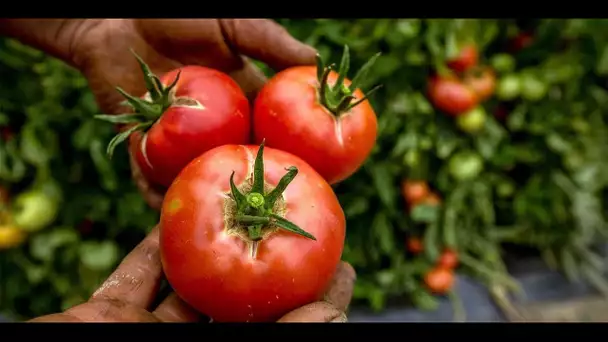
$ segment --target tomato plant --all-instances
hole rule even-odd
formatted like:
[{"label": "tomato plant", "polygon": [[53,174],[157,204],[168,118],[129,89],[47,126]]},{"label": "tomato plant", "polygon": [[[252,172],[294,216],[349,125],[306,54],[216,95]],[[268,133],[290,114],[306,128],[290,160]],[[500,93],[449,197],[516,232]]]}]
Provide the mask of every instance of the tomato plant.
[{"label": "tomato plant", "polygon": [[457,72],[464,72],[474,66],[478,63],[479,55],[477,47],[473,44],[469,44],[463,46],[460,50],[458,55],[454,58],[447,61],[447,64],[449,68]]},{"label": "tomato plant", "polygon": [[472,151],[462,151],[464,152],[459,152],[451,157],[448,163],[448,169],[450,174],[457,180],[469,180],[473,179],[479,175],[483,168],[484,164],[483,160],[480,155]]},{"label": "tomato plant", "polygon": [[439,76],[435,76],[430,79],[428,87],[428,94],[431,101],[437,108],[452,116],[457,116],[473,108],[478,104],[479,100],[474,90],[455,77]]},{"label": "tomato plant", "polygon": [[317,56],[317,66],[301,66],[290,68],[279,73],[269,80],[259,92],[254,105],[254,139],[257,144],[265,139],[268,146],[292,153],[306,161],[331,184],[342,181],[354,173],[363,163],[370,153],[375,143],[377,134],[377,121],[375,112],[367,99],[378,87],[372,89],[366,95],[358,88],[379,55],[376,55],[363,66],[351,81],[345,77],[350,65],[349,49],[345,46],[338,73],[325,66],[320,56]]},{"label": "tomato plant", "polygon": [[487,115],[485,109],[481,106],[479,106],[457,117],[456,120],[457,126],[463,131],[469,133],[474,133],[478,132],[483,129],[486,121]]},{"label": "tomato plant", "polygon": [[457,267],[458,265],[458,255],[455,250],[449,249],[445,249],[440,256],[438,262],[438,266],[442,268],[449,269],[453,269]]},{"label": "tomato plant", "polygon": [[108,153],[111,157],[116,146],[130,137],[129,149],[146,178],[156,184],[168,187],[183,167],[193,159],[209,149],[226,144],[248,144],[250,132],[250,114],[248,101],[238,84],[227,75],[219,71],[199,66],[187,66],[168,72],[160,78],[153,74],[141,58],[136,55],[142,70],[148,92],[141,98],[134,97],[117,88],[136,113],[131,114],[115,115],[100,115],[96,117],[113,123],[130,125],[127,129],[117,135],[108,145]]},{"label": "tomato plant", "polygon": [[[160,244],[163,267],[168,280],[178,295],[194,308],[220,322],[231,321],[268,321],[276,319],[291,310],[319,299],[331,279],[341,257],[345,236],[345,217],[336,197],[328,183],[310,166],[298,157],[276,149],[266,148],[259,146],[225,145],[211,150],[196,159],[183,170],[167,192],[162,207]],[[257,152],[253,166],[251,161]]]},{"label": "tomato plant", "polygon": [[497,86],[496,93],[497,97],[501,100],[505,100],[507,101],[512,100],[516,98],[520,95],[521,89],[521,81],[518,75],[513,74],[503,75],[499,81]]},{"label": "tomato plant", "polygon": [[483,101],[491,97],[494,93],[496,86],[496,76],[494,72],[491,68],[487,67],[479,68],[469,73],[465,76],[465,82],[470,88],[474,90],[478,97],[479,101]]},{"label": "tomato plant", "polygon": [[406,242],[406,247],[409,252],[413,254],[420,254],[423,250],[423,244],[420,238],[416,237],[410,237]]},{"label": "tomato plant", "polygon": [[428,196],[430,190],[426,181],[404,180],[401,188],[402,195],[408,204],[413,204],[417,203],[421,201]]},{"label": "tomato plant", "polygon": [[55,220],[59,209],[59,204],[57,200],[40,189],[32,189],[16,195],[12,203],[12,215],[14,223],[23,230],[30,231],[36,231],[45,228]]},{"label": "tomato plant", "polygon": [[427,287],[432,293],[439,294],[444,294],[451,290],[454,284],[455,280],[454,274],[452,270],[440,267],[436,267],[428,272],[424,276],[424,281]]}]

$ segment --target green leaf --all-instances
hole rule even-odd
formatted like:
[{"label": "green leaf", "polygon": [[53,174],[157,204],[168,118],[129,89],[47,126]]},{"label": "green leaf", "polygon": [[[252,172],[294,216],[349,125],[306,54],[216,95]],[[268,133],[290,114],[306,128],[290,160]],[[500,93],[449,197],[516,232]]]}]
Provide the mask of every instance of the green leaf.
[{"label": "green leaf", "polygon": [[104,271],[108,270],[114,266],[118,260],[119,252],[117,245],[112,241],[95,242],[87,241],[82,243],[79,249],[79,254],[80,260],[84,266],[94,270]]},{"label": "green leaf", "polygon": [[438,221],[439,211],[439,206],[421,205],[416,205],[412,210],[410,214],[411,219],[415,222],[420,223],[429,223]]},{"label": "green leaf", "polygon": [[282,217],[275,214],[270,214],[270,216],[273,220],[273,223],[279,227],[286,230],[305,237],[316,241],[315,237],[309,233],[305,231],[293,223],[287,220]]},{"label": "green leaf", "polygon": [[376,214],[372,224],[372,228],[379,244],[381,251],[386,255],[391,255],[395,248],[394,235],[393,228],[388,218],[384,213],[380,212],[381,213]]},{"label": "green leaf", "polygon": [[111,160],[113,155],[114,151],[117,146],[123,142],[132,134],[137,131],[141,131],[146,129],[151,126],[151,123],[147,122],[145,123],[141,123],[130,128],[116,135],[109,143],[107,147],[106,152]]},{"label": "green leaf", "polygon": [[272,209],[279,198],[280,198],[287,187],[293,180],[297,176],[298,172],[297,168],[293,166],[286,168],[287,172],[280,180],[276,187],[266,196],[266,200],[265,205],[267,209]]},{"label": "green leaf", "polygon": [[139,123],[144,117],[140,114],[122,114],[118,115],[95,115],[94,117],[97,119],[108,122],[116,124],[118,124]]},{"label": "green leaf", "polygon": [[53,260],[54,254],[57,248],[78,242],[79,240],[77,233],[72,229],[68,227],[61,227],[45,233],[32,236],[30,244],[30,252],[33,257],[41,261],[49,262]]}]

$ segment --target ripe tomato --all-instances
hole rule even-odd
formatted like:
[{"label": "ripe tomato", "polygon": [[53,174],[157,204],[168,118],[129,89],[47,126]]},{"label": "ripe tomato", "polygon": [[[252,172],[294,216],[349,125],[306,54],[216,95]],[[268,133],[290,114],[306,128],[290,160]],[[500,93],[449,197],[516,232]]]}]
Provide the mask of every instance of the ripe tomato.
[{"label": "ripe tomato", "polygon": [[534,43],[534,35],[528,32],[520,32],[518,35],[513,38],[510,42],[510,50],[513,52],[518,52],[528,47]]},{"label": "ripe tomato", "polygon": [[406,247],[409,252],[413,254],[418,254],[422,252],[423,250],[423,244],[419,237],[412,237],[406,240]]},{"label": "ripe tomato", "polygon": [[111,155],[116,145],[130,136],[130,150],[146,178],[156,184],[168,187],[183,167],[196,157],[210,149],[227,144],[247,144],[250,136],[250,114],[248,101],[238,84],[227,75],[219,71],[199,66],[187,66],[168,72],[159,79],[154,75],[140,58],[136,56],[143,70],[148,91],[140,100],[119,90],[135,110],[135,114],[114,115],[102,115],[97,118],[119,124],[132,124],[130,128],[119,134],[108,144],[108,153]]},{"label": "ripe tomato", "polygon": [[319,299],[328,285],[340,260],[345,237],[345,216],[331,187],[312,167],[298,157],[278,149],[264,148],[260,146],[226,145],[210,150],[187,165],[166,193],[162,206],[160,242],[162,264],[168,281],[179,296],[194,308],[220,322],[246,321],[250,322],[274,320],[291,310]]},{"label": "ripe tomato", "polygon": [[367,98],[376,88],[372,89],[366,96],[358,87],[359,83],[376,58],[372,58],[355,77],[352,82],[344,77],[348,67],[348,51],[346,47],[339,73],[333,72],[330,67],[325,67],[319,56],[317,66],[300,66],[287,69],[275,75],[259,92],[254,105],[254,141],[259,144],[264,139],[269,147],[277,148],[295,155],[305,160],[331,184],[339,182],[349,177],[360,167],[371,152],[377,138],[377,121],[375,113]]},{"label": "ripe tomato", "polygon": [[428,91],[429,98],[434,105],[434,106],[452,116],[457,116],[471,109],[477,105],[479,101],[477,96],[474,90],[456,78],[450,77],[433,77],[429,80]]},{"label": "ripe tomato", "polygon": [[413,204],[417,203],[421,201],[428,196],[430,190],[429,189],[428,185],[425,181],[407,180],[402,181],[401,189],[402,195],[408,204]]},{"label": "ripe tomato", "polygon": [[438,261],[438,265],[442,268],[449,269],[453,269],[457,267],[459,262],[457,253],[454,251],[450,249],[445,249],[440,256],[440,257]]},{"label": "ripe tomato", "polygon": [[465,76],[465,83],[474,90],[478,97],[479,101],[483,101],[487,99],[493,95],[496,87],[496,76],[494,72],[491,68],[485,67],[483,68],[479,68],[470,73]]},{"label": "ripe tomato", "polygon": [[36,189],[32,189],[17,195],[12,204],[12,217],[16,226],[26,231],[37,231],[46,227],[52,223],[57,216],[59,209],[59,204],[57,200],[43,191]]},{"label": "ripe tomato", "polygon": [[519,96],[521,91],[521,82],[520,77],[514,74],[509,74],[511,75],[506,75],[502,77],[499,81],[496,92],[497,96],[500,100],[508,101],[513,100]]},{"label": "ripe tomato", "polygon": [[452,270],[440,267],[436,267],[424,275],[424,281],[428,289],[432,292],[439,295],[447,293],[453,287],[455,279],[454,275]]},{"label": "ripe tomato", "polygon": [[448,163],[448,170],[451,176],[458,180],[469,180],[477,177],[482,170],[484,165],[483,160],[477,153],[470,151],[464,151],[456,154],[451,157]]},{"label": "ripe tomato", "polygon": [[449,68],[457,72],[463,72],[469,69],[477,64],[479,57],[477,47],[473,44],[469,44],[464,46],[463,46],[456,57],[447,61],[447,64]]},{"label": "ripe tomato", "polygon": [[457,126],[463,131],[469,133],[475,133],[480,131],[484,128],[487,116],[485,109],[481,106],[479,106],[457,117],[456,120]]}]

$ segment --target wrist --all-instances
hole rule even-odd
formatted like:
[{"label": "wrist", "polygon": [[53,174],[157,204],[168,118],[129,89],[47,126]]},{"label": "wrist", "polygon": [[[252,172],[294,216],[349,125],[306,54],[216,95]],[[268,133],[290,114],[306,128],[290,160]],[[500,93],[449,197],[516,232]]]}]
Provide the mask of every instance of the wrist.
[{"label": "wrist", "polygon": [[74,43],[85,25],[85,20],[81,19],[0,19],[0,34],[17,40],[24,44],[40,50],[57,58],[73,66],[75,64],[73,51]]}]

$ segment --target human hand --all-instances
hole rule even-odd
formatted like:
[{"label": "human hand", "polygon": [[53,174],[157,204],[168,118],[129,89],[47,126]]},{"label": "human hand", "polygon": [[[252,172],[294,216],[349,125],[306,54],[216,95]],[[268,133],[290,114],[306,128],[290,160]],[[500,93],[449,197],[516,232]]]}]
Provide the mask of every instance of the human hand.
[{"label": "human hand", "polygon": [[[157,226],[122,262],[112,274],[91,297],[87,302],[73,307],[62,313],[47,315],[33,319],[29,322],[197,322],[204,318],[181,300],[175,293],[170,293],[157,307],[151,307],[158,294],[162,275],[162,269],[159,251],[159,227]],[[343,262],[338,267],[331,284],[323,300],[306,305],[291,312],[282,317],[278,322],[346,322],[345,311],[351,299],[354,283],[356,276],[351,266]]]},{"label": "human hand", "polygon": [[[266,81],[262,72],[249,61],[245,56],[260,60],[278,72],[289,66],[315,64],[315,50],[293,38],[285,29],[273,21],[264,19],[105,19],[86,19],[71,29],[76,32],[72,37],[70,56],[72,62],[85,76],[102,110],[107,113],[114,114],[122,113],[125,109],[119,105],[125,99],[114,89],[118,85],[130,94],[143,95],[146,91],[139,65],[129,50],[133,49],[150,67],[153,72],[159,75],[184,65],[201,65],[224,71],[234,78],[251,100]],[[150,185],[139,171],[135,162],[131,166],[136,183],[150,206],[159,210],[165,190]]]}]

